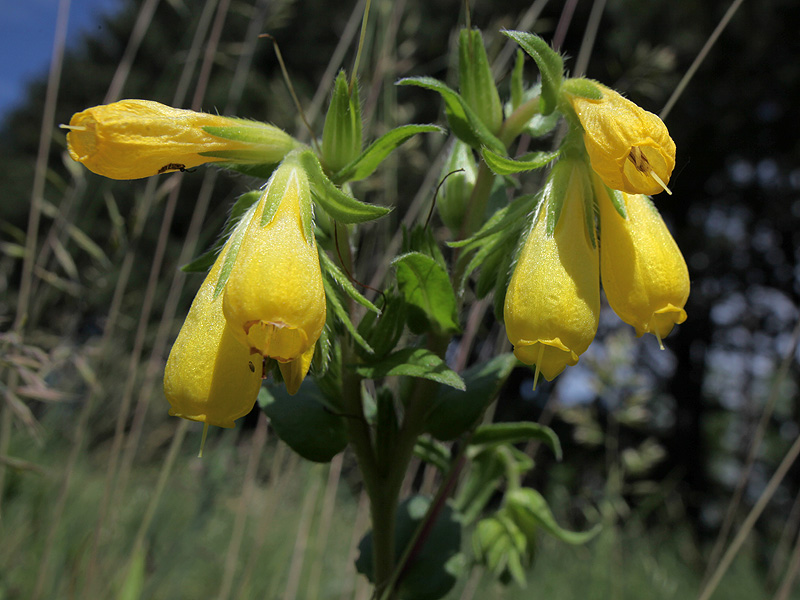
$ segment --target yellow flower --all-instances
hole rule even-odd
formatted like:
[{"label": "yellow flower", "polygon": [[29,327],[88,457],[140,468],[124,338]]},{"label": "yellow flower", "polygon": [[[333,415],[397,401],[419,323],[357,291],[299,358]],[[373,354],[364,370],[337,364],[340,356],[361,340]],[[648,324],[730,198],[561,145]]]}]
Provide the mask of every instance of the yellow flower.
[{"label": "yellow flower", "polygon": [[[507,334],[518,359],[529,365],[535,364],[537,372],[550,381],[567,366],[576,364],[580,355],[588,348],[597,330],[599,313],[599,283],[598,252],[589,239],[586,227],[584,198],[589,190],[588,175],[579,161],[562,160],[555,167],[548,183],[539,213],[521,252],[510,282],[505,301],[504,317]],[[547,233],[547,223],[554,208],[549,198],[557,187],[565,190],[563,206],[552,236]],[[565,187],[554,185],[554,179],[566,177]]]},{"label": "yellow flower", "polygon": [[584,130],[584,141],[593,169],[610,188],[633,194],[639,193],[652,195],[665,191],[675,164],[675,145],[666,127],[659,117],[641,108],[618,93],[600,84],[595,83],[602,94],[602,99],[593,99],[570,94],[564,94],[577,115]]},{"label": "yellow flower", "polygon": [[295,394],[309,368],[315,345],[322,331],[326,317],[326,302],[317,248],[311,227],[311,204],[309,184],[305,171],[291,160],[286,160],[269,181],[246,232],[225,288],[223,306],[224,314],[240,341],[254,352],[277,360],[290,394]]},{"label": "yellow flower", "polygon": [[215,289],[229,244],[223,250],[200,288],[170,353],[164,374],[164,392],[171,406],[169,414],[222,427],[234,427],[234,421],[250,412],[255,402],[262,381],[262,360],[260,356],[251,357],[250,350],[237,339],[224,317],[222,309],[222,296],[213,297]]},{"label": "yellow flower", "polygon": [[278,163],[296,144],[288,134],[273,126],[262,123],[173,108],[153,101],[131,99],[93,107],[73,115],[68,126],[67,142],[70,156],[93,172],[114,179],[136,179],[174,171],[180,171],[210,162],[219,162],[267,164]]},{"label": "yellow flower", "polygon": [[628,219],[623,218],[614,207],[603,184],[596,182],[601,224],[601,274],[603,286],[610,305],[621,319],[635,328],[638,336],[651,332],[661,341],[672,329],[674,325],[682,323],[687,317],[684,307],[690,291],[689,273],[684,258],[657,210],[647,196],[622,194]]}]

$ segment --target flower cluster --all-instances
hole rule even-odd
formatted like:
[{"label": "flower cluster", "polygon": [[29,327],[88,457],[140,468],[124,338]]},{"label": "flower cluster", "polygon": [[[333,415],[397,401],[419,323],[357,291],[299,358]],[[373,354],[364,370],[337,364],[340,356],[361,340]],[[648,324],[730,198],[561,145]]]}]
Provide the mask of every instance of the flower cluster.
[{"label": "flower cluster", "polygon": [[[675,163],[675,146],[662,121],[606,87],[588,82],[595,97],[563,93],[567,110],[574,111],[573,131],[582,144],[564,142],[561,159],[552,169],[530,231],[524,241],[506,294],[504,313],[507,333],[517,357],[543,375],[550,381],[568,365],[574,365],[590,344],[598,327],[600,278],[611,308],[640,335],[652,333],[660,340],[687,317],[684,307],[689,295],[689,277],[685,260],[655,207],[647,196],[665,190]],[[597,225],[602,238],[597,242]]]},{"label": "flower cluster", "polygon": [[115,179],[132,179],[191,168],[209,162],[260,165],[279,164],[256,201],[236,224],[196,296],[167,361],[164,379],[164,392],[171,406],[170,414],[216,426],[233,428],[235,420],[251,411],[260,388],[266,359],[276,360],[290,394],[296,393],[309,369],[314,350],[326,320],[326,300],[312,220],[313,212],[308,174],[293,150],[299,146],[290,136],[272,125],[173,108],[147,100],[125,100],[75,113],[66,129],[69,154],[95,173]]}]

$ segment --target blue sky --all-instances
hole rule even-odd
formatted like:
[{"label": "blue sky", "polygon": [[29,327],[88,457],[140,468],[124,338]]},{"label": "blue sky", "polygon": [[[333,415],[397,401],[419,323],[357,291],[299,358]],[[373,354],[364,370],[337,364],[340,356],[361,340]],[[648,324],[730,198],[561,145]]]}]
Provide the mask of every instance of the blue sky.
[{"label": "blue sky", "polygon": [[[53,45],[59,0],[0,0],[3,15],[0,19],[0,58],[0,117],[20,100],[27,81],[48,71]],[[97,26],[100,15],[114,12],[121,4],[121,0],[71,0],[67,42],[69,47],[80,40],[81,34]]]}]

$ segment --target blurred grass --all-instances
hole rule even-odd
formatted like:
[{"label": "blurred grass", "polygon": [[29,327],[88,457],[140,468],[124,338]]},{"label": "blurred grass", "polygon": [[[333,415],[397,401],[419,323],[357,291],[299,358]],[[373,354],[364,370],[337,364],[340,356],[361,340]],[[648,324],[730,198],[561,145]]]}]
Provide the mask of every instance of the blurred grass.
[{"label": "blurred grass", "polygon": [[[20,340],[3,339],[3,352],[27,356],[22,339],[37,357],[32,367],[2,365],[4,383],[26,374],[43,389],[63,391],[65,398],[26,397],[14,408],[6,401],[0,423],[0,458],[5,458],[0,535],[0,600],[39,598],[369,598],[369,589],[353,567],[354,550],[369,521],[351,455],[326,467],[300,461],[273,439],[259,441],[259,428],[212,433],[202,461],[196,458],[200,427],[192,424],[169,471],[165,466],[172,440],[181,425],[166,417],[159,382],[167,339],[174,335],[191,298],[176,267],[213,238],[226,210],[222,202],[206,207],[212,196],[231,196],[251,182],[210,171],[191,179],[183,175],[140,183],[111,183],[52,159],[37,175],[45,189],[41,232],[27,238],[21,228],[4,223],[17,244],[4,246],[2,273],[16,276],[25,241],[38,241],[30,302],[19,308],[3,300],[3,319],[16,308],[29,319],[20,323]],[[647,528],[632,517],[619,527],[611,519],[602,536],[587,547],[572,548],[543,537],[527,590],[501,588],[476,572],[448,598],[590,598],[693,598],[703,582],[701,550],[680,518]],[[260,11],[268,2],[210,2],[195,12],[175,2],[186,21],[178,44],[163,48],[175,28],[162,17],[151,24],[125,93],[146,95],[152,84],[156,97],[183,100],[192,90],[204,107],[237,105],[227,91],[242,85],[244,115],[291,125],[293,112],[280,80],[253,69],[241,40],[267,25],[278,27],[297,2],[280,2],[268,20]],[[411,70],[413,44],[395,44],[405,3],[377,2],[363,86],[366,122],[393,125],[405,122],[410,107],[399,103],[394,81]],[[439,169],[433,157],[444,141],[424,139],[409,145],[409,155],[387,161],[387,170],[362,185],[363,191],[399,208],[408,225],[425,212]],[[747,546],[724,578],[715,598],[765,598],[762,557]],[[378,288],[387,263],[379,258],[392,234],[399,240],[398,224],[385,220],[363,244],[362,255],[372,258],[359,266]],[[334,52],[316,95],[303,66],[320,58],[295,54],[293,72],[302,77],[298,87],[314,99],[313,120],[343,53]],[[58,106],[64,116],[101,100],[97,93],[88,104],[79,94]],[[412,192],[401,165],[422,172],[431,165],[426,177]],[[181,56],[151,84],[150,73],[165,54]],[[125,85],[106,64],[98,87]],[[212,72],[207,98],[199,91],[204,67]],[[48,142],[62,158],[63,136],[58,131]],[[9,209],[16,211],[30,199],[28,188]],[[130,3],[140,11],[129,18],[148,20],[143,3]],[[163,263],[152,253],[159,239],[163,242]],[[156,496],[159,478],[167,477],[164,495]],[[617,495],[594,499],[598,503],[619,499]],[[119,405],[130,402],[134,417]],[[349,20],[358,23],[358,5]],[[566,505],[559,516],[568,522]],[[230,27],[239,37],[225,36]]]}]

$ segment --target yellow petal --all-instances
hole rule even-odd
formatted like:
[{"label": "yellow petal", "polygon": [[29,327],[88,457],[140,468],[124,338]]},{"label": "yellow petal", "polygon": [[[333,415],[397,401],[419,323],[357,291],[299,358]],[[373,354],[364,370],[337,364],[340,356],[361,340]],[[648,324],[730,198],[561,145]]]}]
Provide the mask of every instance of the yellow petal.
[{"label": "yellow petal", "polygon": [[596,84],[604,96],[599,100],[567,94],[567,98],[579,119],[584,131],[584,141],[593,169],[610,188],[633,194],[639,193],[653,195],[665,190],[675,165],[675,145],[666,127],[659,117],[641,108],[618,93],[600,84]]},{"label": "yellow petal", "polygon": [[657,210],[646,196],[622,194],[626,206],[627,220],[618,214],[602,185],[597,185],[601,224],[601,275],[604,289],[611,307],[623,321],[633,326],[639,336],[649,332],[661,339],[669,333],[675,324],[682,323],[686,318],[684,307],[690,291],[690,280],[685,260]]},{"label": "yellow petal", "polygon": [[[326,303],[316,244],[313,238],[309,241],[304,236],[301,218],[301,202],[310,202],[309,184],[305,172],[296,165],[284,163],[273,176],[259,203],[254,216],[245,234],[224,292],[223,310],[227,319],[240,341],[255,352],[282,362],[295,361],[312,349],[322,331],[326,316]],[[262,217],[273,185],[286,186],[279,190],[280,203],[273,217],[266,225],[262,225]]]},{"label": "yellow petal", "polygon": [[[256,122],[173,108],[153,101],[130,99],[93,107],[73,115],[68,126],[67,142],[70,156],[93,172],[114,179],[135,179],[192,168],[205,163],[219,161],[247,163],[277,163],[296,144],[290,136],[274,126]],[[226,137],[210,134],[206,128],[225,128]]]},{"label": "yellow petal", "polygon": [[222,310],[222,297],[213,298],[225,251],[224,249],[197,294],[168,358],[164,378],[164,392],[171,406],[169,414],[222,427],[234,427],[235,420],[249,413],[253,407],[261,384],[262,368],[260,355],[252,356],[248,348],[238,340],[224,318]]},{"label": "yellow petal", "polygon": [[577,165],[572,172],[561,214],[552,236],[546,232],[547,211],[551,209],[545,197],[541,210],[521,252],[509,285],[505,301],[504,316],[507,334],[514,347],[515,356],[527,364],[536,364],[543,375],[550,381],[567,366],[576,364],[579,356],[588,348],[597,330],[599,314],[599,284],[598,253],[587,237],[584,215],[583,190],[585,178]]},{"label": "yellow petal", "polygon": [[300,387],[309,369],[314,353],[315,345],[312,345],[301,357],[293,361],[287,362],[279,362],[278,365],[285,382],[287,390],[290,395],[296,394]]}]

